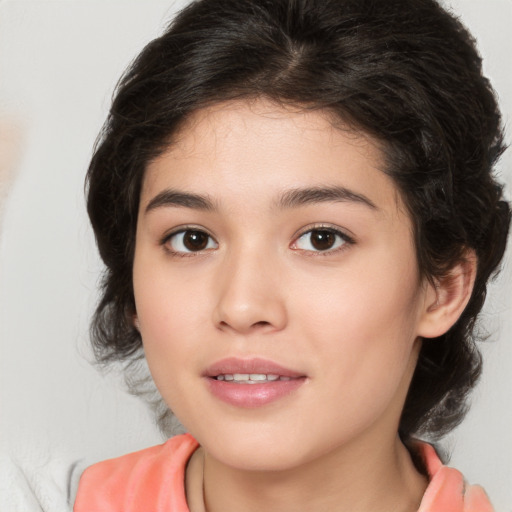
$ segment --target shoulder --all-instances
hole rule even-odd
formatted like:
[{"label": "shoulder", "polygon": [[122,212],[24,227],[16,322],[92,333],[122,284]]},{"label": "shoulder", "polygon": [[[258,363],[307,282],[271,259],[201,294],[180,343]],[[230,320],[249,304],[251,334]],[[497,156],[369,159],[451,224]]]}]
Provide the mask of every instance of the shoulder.
[{"label": "shoulder", "polygon": [[88,512],[92,510],[100,510],[104,512],[136,512],[146,510],[150,504],[166,505],[167,509],[179,512],[187,510],[186,505],[184,486],[185,467],[191,455],[198,447],[197,441],[188,434],[172,437],[166,443],[95,464],[86,469],[80,479],[79,486],[74,508],[74,512]]},{"label": "shoulder", "polygon": [[81,460],[77,460],[52,454],[39,445],[21,447],[14,454],[9,451],[0,452],[0,511],[12,511],[39,512],[43,510],[50,510],[56,512],[70,512],[79,477],[86,464]]},{"label": "shoulder", "polygon": [[423,498],[418,512],[444,512],[448,510],[455,512],[493,512],[494,510],[485,492],[480,486],[467,484],[463,476],[458,470],[444,465],[439,458],[433,446],[426,443],[416,442],[413,447],[419,454],[427,470],[430,481]]}]

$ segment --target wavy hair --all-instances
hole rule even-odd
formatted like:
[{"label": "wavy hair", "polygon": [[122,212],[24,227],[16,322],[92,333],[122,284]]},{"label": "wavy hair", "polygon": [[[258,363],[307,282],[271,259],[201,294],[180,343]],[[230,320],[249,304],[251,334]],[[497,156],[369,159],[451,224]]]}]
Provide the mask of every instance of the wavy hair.
[{"label": "wavy hair", "polygon": [[475,343],[477,337],[475,323],[485,299],[487,283],[503,258],[511,216],[509,204],[502,199],[502,189],[493,176],[494,165],[504,149],[500,114],[492,87],[482,73],[481,60],[472,37],[457,18],[432,0],[195,0],[178,15],[161,36],[150,43],[135,60],[119,82],[109,115],[97,143],[87,176],[87,207],[105,269],[100,300],[90,329],[98,361],[122,361],[135,365],[143,343],[131,320],[135,312],[132,273],[139,195],[147,164],[172,144],[172,137],[192,112],[222,101],[261,97],[302,108],[327,110],[342,123],[379,140],[387,163],[385,171],[395,181],[413,222],[417,259],[422,276],[432,280],[441,278],[472,248],[478,257],[478,270],[471,300],[459,320],[445,335],[424,341],[400,422],[400,434],[405,441],[413,435],[441,436],[460,422],[466,409],[466,400],[481,371],[481,358]]}]

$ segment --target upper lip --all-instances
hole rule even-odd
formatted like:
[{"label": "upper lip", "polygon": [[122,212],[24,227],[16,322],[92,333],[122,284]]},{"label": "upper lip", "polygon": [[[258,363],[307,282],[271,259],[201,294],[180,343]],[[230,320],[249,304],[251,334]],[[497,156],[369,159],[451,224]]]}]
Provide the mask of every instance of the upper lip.
[{"label": "upper lip", "polygon": [[218,361],[209,366],[204,373],[205,376],[212,377],[227,374],[270,374],[293,378],[304,377],[303,373],[284,367],[272,361],[260,358],[241,359],[243,358],[230,357]]}]

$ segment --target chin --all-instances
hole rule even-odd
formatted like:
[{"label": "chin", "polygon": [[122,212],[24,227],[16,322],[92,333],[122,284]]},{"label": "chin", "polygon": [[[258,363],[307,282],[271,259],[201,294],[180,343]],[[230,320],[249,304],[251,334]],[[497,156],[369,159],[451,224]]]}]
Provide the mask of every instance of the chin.
[{"label": "chin", "polygon": [[297,467],[321,455],[325,450],[315,442],[312,436],[308,436],[309,440],[302,435],[294,435],[293,429],[285,427],[279,429],[277,425],[254,424],[247,424],[235,425],[222,429],[211,428],[208,432],[190,432],[204,448],[205,452],[222,464],[241,471],[286,471]]}]

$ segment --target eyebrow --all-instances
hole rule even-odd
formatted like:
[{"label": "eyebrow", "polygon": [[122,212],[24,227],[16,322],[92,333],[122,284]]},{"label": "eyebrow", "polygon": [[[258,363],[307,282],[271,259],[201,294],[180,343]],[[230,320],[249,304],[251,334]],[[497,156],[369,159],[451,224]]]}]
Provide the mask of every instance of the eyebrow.
[{"label": "eyebrow", "polygon": [[166,189],[155,196],[148,204],[145,209],[146,213],[161,207],[171,207],[175,206],[207,211],[211,211],[215,209],[215,206],[213,202],[208,196],[178,191],[170,189]]},{"label": "eyebrow", "polygon": [[300,188],[290,190],[284,193],[278,200],[278,206],[284,209],[297,207],[310,204],[325,202],[354,202],[363,204],[374,210],[379,210],[377,206],[367,197],[359,193],[354,192],[347,188],[339,186],[330,186],[326,187]]},{"label": "eyebrow", "polygon": [[[289,209],[311,204],[326,202],[351,202],[360,203],[367,206],[373,210],[379,210],[377,206],[368,198],[347,188],[339,186],[333,186],[331,187],[317,187],[292,189],[287,191],[279,197],[276,203],[279,209]],[[216,206],[212,200],[208,196],[174,190],[172,189],[166,189],[155,196],[148,204],[145,209],[146,213],[161,207],[182,207],[206,211],[212,211],[216,210]]]}]

